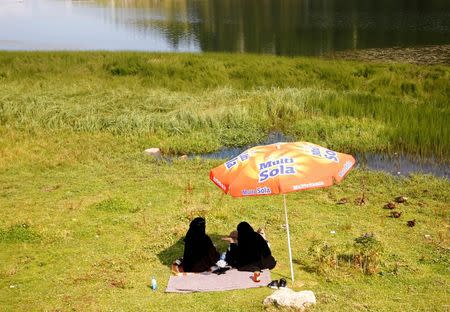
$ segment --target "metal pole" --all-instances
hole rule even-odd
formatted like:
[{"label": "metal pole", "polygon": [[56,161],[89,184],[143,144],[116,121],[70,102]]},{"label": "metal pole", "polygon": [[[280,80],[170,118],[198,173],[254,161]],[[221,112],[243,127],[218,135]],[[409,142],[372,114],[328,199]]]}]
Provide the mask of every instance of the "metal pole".
[{"label": "metal pole", "polygon": [[290,264],[291,277],[292,283],[292,287],[294,284],[294,275],[293,266],[292,255],[290,239],[290,235],[288,219],[286,203],[286,198],[285,194],[283,194],[283,198],[285,215],[286,229],[287,233],[288,245],[289,256]]}]

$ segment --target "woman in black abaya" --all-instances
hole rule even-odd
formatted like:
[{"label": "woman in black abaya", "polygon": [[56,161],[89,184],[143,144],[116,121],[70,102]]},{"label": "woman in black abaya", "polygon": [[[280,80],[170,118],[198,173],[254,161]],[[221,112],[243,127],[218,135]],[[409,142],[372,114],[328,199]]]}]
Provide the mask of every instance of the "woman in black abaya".
[{"label": "woman in black abaya", "polygon": [[235,258],[234,264],[238,269],[240,271],[258,271],[264,269],[272,269],[276,266],[276,261],[271,254],[270,249],[266,241],[259,233],[255,232],[251,226],[246,222],[241,222],[237,227],[238,234],[237,247],[235,248],[233,258]]},{"label": "woman in black abaya", "polygon": [[206,235],[205,230],[206,223],[204,218],[196,217],[191,223],[185,238],[185,245],[183,259],[183,268],[185,272],[201,272],[206,271],[218,261],[220,256],[208,235]]}]

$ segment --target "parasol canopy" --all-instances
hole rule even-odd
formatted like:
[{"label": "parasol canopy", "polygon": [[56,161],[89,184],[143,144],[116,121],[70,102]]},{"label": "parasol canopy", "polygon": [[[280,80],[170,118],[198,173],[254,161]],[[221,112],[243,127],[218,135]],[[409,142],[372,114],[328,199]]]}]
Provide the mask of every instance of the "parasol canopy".
[{"label": "parasol canopy", "polygon": [[340,182],[356,162],[353,156],[333,151],[315,144],[304,142],[294,142],[292,143],[278,143],[253,147],[210,171],[210,179],[226,193],[234,197],[282,194],[296,191],[330,186],[335,182]]},{"label": "parasol canopy", "polygon": [[234,197],[269,195],[283,194],[291,274],[292,283],[294,280],[290,237],[285,194],[297,191],[317,188],[328,187],[343,180],[355,163],[354,157],[350,155],[336,152],[315,144],[307,142],[295,142],[289,143],[281,142],[273,144],[253,147],[210,171],[210,179],[224,192]]}]

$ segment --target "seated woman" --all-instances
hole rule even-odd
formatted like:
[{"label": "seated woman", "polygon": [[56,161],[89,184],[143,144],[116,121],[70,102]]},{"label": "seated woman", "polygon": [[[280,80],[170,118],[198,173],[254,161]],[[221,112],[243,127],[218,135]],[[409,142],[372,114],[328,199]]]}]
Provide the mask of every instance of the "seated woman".
[{"label": "seated woman", "polygon": [[272,269],[276,266],[276,261],[273,257],[266,241],[259,233],[255,232],[251,226],[246,222],[241,222],[237,228],[237,244],[231,243],[226,256],[226,261],[231,265],[235,267],[240,271],[258,271],[264,269]]},{"label": "seated woman", "polygon": [[182,264],[185,272],[201,272],[209,270],[219,259],[219,255],[209,236],[205,232],[205,218],[197,217],[191,223],[185,238],[185,246]]}]

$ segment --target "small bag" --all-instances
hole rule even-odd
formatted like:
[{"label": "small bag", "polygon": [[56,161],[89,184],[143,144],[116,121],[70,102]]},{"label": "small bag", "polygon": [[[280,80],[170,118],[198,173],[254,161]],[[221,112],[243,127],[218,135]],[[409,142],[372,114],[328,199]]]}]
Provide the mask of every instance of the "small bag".
[{"label": "small bag", "polygon": [[231,268],[227,267],[222,267],[224,268],[219,268],[211,272],[218,275],[225,274],[225,272],[229,270]]}]

